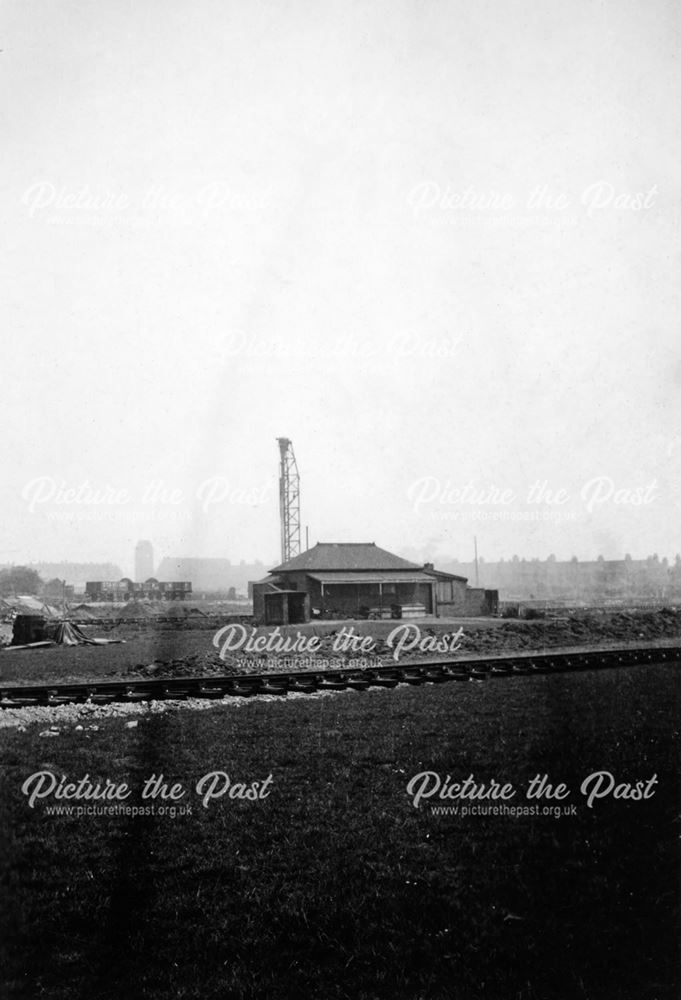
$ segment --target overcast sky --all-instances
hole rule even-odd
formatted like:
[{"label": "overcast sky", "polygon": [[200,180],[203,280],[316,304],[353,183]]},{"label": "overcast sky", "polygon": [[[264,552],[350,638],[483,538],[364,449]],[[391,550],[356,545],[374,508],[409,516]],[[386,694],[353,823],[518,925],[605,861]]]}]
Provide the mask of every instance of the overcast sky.
[{"label": "overcast sky", "polygon": [[[681,549],[680,293],[681,201],[680,85],[681,15],[673,0],[570,0],[308,2],[4,0],[0,60],[2,107],[2,454],[0,561],[111,559],[129,571],[137,538],[151,538],[158,555],[210,555],[278,563],[277,435],[292,438],[302,475],[302,517],[314,541],[374,541],[391,550],[470,559],[475,534],[484,557],[672,555]],[[527,494],[536,480],[563,494],[563,504]]]}]

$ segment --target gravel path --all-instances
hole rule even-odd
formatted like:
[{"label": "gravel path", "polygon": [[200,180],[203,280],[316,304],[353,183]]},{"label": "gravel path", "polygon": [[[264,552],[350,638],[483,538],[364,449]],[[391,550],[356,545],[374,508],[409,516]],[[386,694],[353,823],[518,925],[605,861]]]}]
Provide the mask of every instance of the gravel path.
[{"label": "gravel path", "polygon": [[[171,711],[184,710],[203,711],[213,709],[239,708],[254,701],[263,702],[279,702],[300,699],[316,699],[358,693],[348,689],[344,691],[319,691],[311,693],[289,692],[285,699],[275,695],[253,695],[248,697],[228,696],[221,700],[203,699],[169,700],[132,703],[115,703],[104,706],[87,703],[53,706],[34,706],[16,709],[5,709],[0,712],[0,729],[15,729],[25,732],[29,726],[41,725],[45,728],[39,734],[45,738],[56,737],[70,731],[95,731],[99,728],[97,722],[104,719],[117,718],[124,720],[127,728],[134,728],[142,718]],[[384,688],[369,688],[367,693],[383,693]]]}]

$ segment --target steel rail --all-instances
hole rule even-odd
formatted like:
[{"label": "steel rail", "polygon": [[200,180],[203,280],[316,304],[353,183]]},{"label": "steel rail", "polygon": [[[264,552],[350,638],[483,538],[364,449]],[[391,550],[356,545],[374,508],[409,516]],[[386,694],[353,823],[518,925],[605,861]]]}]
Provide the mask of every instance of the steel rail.
[{"label": "steel rail", "polygon": [[243,674],[103,681],[84,681],[72,683],[47,682],[36,685],[4,686],[0,683],[0,708],[10,709],[37,705],[50,706],[89,702],[95,704],[128,703],[195,698],[220,700],[226,697],[248,697],[256,695],[274,695],[285,696],[289,693],[313,693],[319,691],[365,690],[371,687],[393,688],[402,682],[413,686],[459,681],[476,683],[503,678],[621,667],[681,660],[681,646],[649,647],[627,647],[565,652],[517,653],[483,657],[422,659],[367,668],[345,667],[327,669]]}]

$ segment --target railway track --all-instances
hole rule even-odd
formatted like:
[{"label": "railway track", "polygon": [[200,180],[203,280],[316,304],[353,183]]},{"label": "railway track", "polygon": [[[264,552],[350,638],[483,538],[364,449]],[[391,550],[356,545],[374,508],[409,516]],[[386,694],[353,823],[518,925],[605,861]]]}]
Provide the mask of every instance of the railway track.
[{"label": "railway track", "polygon": [[222,676],[185,677],[96,682],[88,681],[67,684],[53,683],[15,687],[0,686],[0,708],[9,709],[38,705],[49,706],[89,702],[95,704],[146,702],[154,700],[220,699],[268,694],[285,697],[288,693],[313,693],[318,691],[365,690],[371,687],[393,688],[402,682],[414,686],[452,682],[481,682],[521,676],[624,667],[654,662],[681,660],[681,646],[652,647],[644,647],[530,654],[510,654],[484,658],[458,659],[429,659],[411,663],[391,664],[364,670],[349,668]]}]

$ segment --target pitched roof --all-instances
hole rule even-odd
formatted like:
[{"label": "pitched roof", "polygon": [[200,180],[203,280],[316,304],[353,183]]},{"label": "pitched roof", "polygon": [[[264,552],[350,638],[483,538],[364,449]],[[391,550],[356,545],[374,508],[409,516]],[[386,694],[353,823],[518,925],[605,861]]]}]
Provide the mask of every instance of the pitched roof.
[{"label": "pitched roof", "polygon": [[433,568],[424,567],[424,573],[442,580],[455,580],[466,583],[468,581],[468,577],[449,573],[444,571],[437,570]]},{"label": "pitched roof", "polygon": [[336,570],[334,571],[320,571],[308,574],[310,578],[325,584],[357,584],[426,583],[432,585],[434,576],[423,571],[354,571]]},{"label": "pitched roof", "polygon": [[320,543],[288,561],[274,568],[271,572],[316,571],[332,571],[336,570],[357,571],[377,571],[422,570],[422,566],[407,561],[396,555],[378,547],[373,543]]}]

